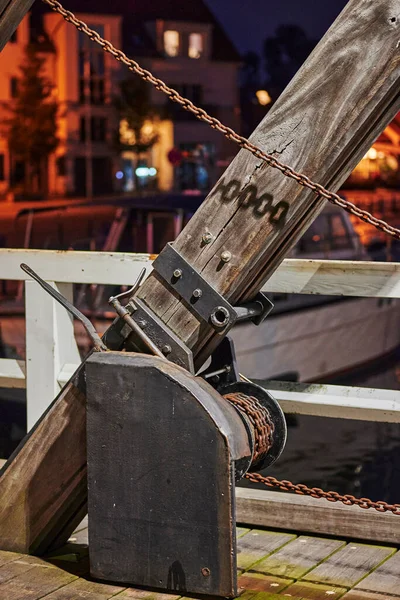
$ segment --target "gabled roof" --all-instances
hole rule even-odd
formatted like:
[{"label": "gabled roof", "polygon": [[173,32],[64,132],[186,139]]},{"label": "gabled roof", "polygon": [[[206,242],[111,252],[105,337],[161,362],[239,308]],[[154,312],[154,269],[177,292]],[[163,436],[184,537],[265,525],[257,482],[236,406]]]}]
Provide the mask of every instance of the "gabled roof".
[{"label": "gabled roof", "polygon": [[[125,52],[131,52],[137,56],[157,56],[158,53],[152,40],[146,31],[144,24],[150,21],[160,20],[181,21],[200,23],[208,23],[213,25],[212,48],[212,59],[220,61],[227,61],[238,62],[242,59],[223,28],[203,0],[190,1],[176,0],[83,0],[65,0],[65,8],[77,13],[89,13],[123,15],[123,44]],[[49,12],[50,8],[38,2],[33,5],[33,13]]]}]

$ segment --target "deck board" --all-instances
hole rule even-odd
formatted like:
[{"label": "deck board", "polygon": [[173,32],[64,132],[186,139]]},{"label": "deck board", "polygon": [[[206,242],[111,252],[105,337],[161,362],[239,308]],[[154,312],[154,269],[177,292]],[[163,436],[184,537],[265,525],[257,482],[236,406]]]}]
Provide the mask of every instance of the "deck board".
[{"label": "deck board", "polygon": [[[238,558],[240,600],[277,600],[287,597],[297,600],[327,600],[386,600],[400,598],[400,552],[395,548],[369,545],[323,537],[299,536],[293,533],[250,529],[244,525],[237,529],[239,551]],[[85,519],[71,537],[71,541],[45,559],[9,552],[0,552],[0,600],[177,600],[184,597],[94,581],[89,577],[88,546],[88,525]]]},{"label": "deck board", "polygon": [[367,545],[366,544],[350,543],[334,554],[315,568],[305,575],[304,580],[308,580],[317,583],[321,583],[342,586],[346,588],[350,588],[354,586],[369,573],[395,552],[395,548]]},{"label": "deck board", "polygon": [[301,536],[287,544],[282,548],[254,566],[254,570],[261,573],[296,579],[300,579],[309,571],[340,548],[345,546],[345,542],[326,538],[314,538],[307,536]]}]

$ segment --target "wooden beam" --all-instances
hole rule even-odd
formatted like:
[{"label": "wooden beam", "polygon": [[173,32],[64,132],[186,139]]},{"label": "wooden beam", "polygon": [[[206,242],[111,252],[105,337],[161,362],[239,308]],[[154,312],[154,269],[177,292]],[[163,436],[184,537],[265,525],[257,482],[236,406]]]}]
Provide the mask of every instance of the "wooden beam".
[{"label": "wooden beam", "polygon": [[[252,141],[265,151],[333,190],[338,189],[374,141],[400,109],[398,47],[399,35],[398,0],[351,0],[251,137]],[[322,209],[324,201],[242,149],[175,242],[174,247],[222,294],[233,303],[251,298],[278,267],[285,255]],[[137,294],[192,349],[199,365],[205,360],[222,337],[207,323],[200,320],[153,272]],[[213,234],[213,243],[204,244],[201,237],[206,230]],[[228,263],[221,262],[221,251],[229,251],[233,256]]]},{"label": "wooden beam", "polygon": [[237,523],[252,527],[270,527],[283,530],[334,536],[354,539],[371,540],[383,543],[400,544],[400,538],[399,517],[390,513],[379,513],[373,509],[363,510],[354,506],[346,506],[339,502],[333,503],[315,498],[280,492],[238,487],[236,491],[236,499]]},{"label": "wooden beam", "polygon": [[0,0],[0,51],[2,50],[13,34],[22,20],[28,12],[35,0]]}]

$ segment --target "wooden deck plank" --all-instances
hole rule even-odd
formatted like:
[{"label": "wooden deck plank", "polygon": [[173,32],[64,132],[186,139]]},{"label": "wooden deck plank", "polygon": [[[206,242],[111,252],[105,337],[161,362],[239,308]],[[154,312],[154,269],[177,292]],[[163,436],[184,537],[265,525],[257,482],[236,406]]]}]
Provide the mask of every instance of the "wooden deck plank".
[{"label": "wooden deck plank", "polygon": [[389,513],[380,513],[372,509],[362,510],[354,506],[346,506],[341,503],[331,503],[319,499],[274,491],[236,487],[236,515],[238,523],[249,526],[279,529],[287,531],[300,531],[306,533],[316,533],[322,535],[330,535],[336,538],[356,539],[388,543],[392,545],[400,545],[400,538],[399,517]]},{"label": "wooden deck plank", "polygon": [[342,596],[346,591],[347,589],[336,586],[328,586],[300,581],[293,584],[284,591],[286,596],[291,596],[295,599],[316,600],[336,600]]},{"label": "wooden deck plank", "polygon": [[[147,590],[140,590],[133,588],[128,588],[115,596],[115,600],[176,600],[182,596],[179,595],[170,594],[154,592]],[[187,600],[192,600],[191,598]]]},{"label": "wooden deck plank", "polygon": [[16,560],[19,558],[24,556],[23,554],[13,553],[15,552],[4,551],[0,550],[0,566],[4,565],[8,563]]},{"label": "wooden deck plank", "polygon": [[400,596],[400,552],[397,552],[363,580],[355,588],[366,591]]},{"label": "wooden deck plank", "polygon": [[385,594],[377,594],[372,592],[368,592],[359,590],[351,590],[344,595],[341,600],[396,600],[397,596],[393,596],[389,597]]},{"label": "wooden deck plank", "polygon": [[34,568],[34,565],[25,561],[17,560],[9,562],[4,565],[0,567],[0,586],[10,580],[24,573],[29,570]]},{"label": "wooden deck plank", "polygon": [[237,545],[237,565],[239,570],[246,570],[257,562],[282,546],[297,537],[293,534],[283,533],[268,532],[257,530],[252,531],[239,538]]},{"label": "wooden deck plank", "polygon": [[305,536],[300,536],[263,560],[257,563],[253,568],[257,572],[295,579],[299,579],[318,564],[347,543],[342,541],[324,538],[316,538]]},{"label": "wooden deck plank", "polygon": [[250,591],[257,592],[279,593],[295,581],[288,579],[266,575],[259,573],[247,572],[239,576],[238,585],[239,590],[244,589],[248,592]]},{"label": "wooden deck plank", "polygon": [[57,590],[46,596],[46,600],[109,600],[127,588],[124,586],[117,586],[106,583],[100,583],[80,578]]},{"label": "wooden deck plank", "polygon": [[70,583],[78,577],[60,569],[52,566],[35,566],[33,568],[8,581],[0,586],[0,600],[38,600],[49,594],[55,590],[64,586]]},{"label": "wooden deck plank", "polygon": [[303,579],[319,583],[323,583],[350,588],[355,585],[371,571],[395,552],[396,548],[391,548],[361,544],[349,543],[343,548],[331,556],[325,561],[307,574]]}]

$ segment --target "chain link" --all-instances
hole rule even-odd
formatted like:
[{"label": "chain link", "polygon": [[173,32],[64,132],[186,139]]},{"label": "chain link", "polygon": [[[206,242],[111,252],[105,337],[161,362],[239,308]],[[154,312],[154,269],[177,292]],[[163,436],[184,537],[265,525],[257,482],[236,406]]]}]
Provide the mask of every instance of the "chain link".
[{"label": "chain link", "polygon": [[320,499],[325,499],[331,502],[341,502],[346,505],[355,505],[366,510],[372,508],[381,513],[390,512],[400,517],[400,504],[389,504],[383,501],[373,501],[367,498],[357,498],[352,495],[342,495],[333,491],[324,491],[319,488],[311,488],[304,484],[294,484],[288,480],[279,480],[272,476],[265,477],[258,473],[246,473],[245,476],[248,480],[254,483],[260,483],[272,488],[277,488],[283,491],[293,492],[300,495],[305,495]]},{"label": "chain link", "polygon": [[318,196],[322,197],[383,232],[395,238],[400,240],[400,230],[377,218],[367,211],[360,208],[319,184],[314,182],[304,174],[297,172],[291,167],[279,161],[272,155],[266,153],[247,139],[221,123],[218,119],[209,115],[205,110],[194,105],[189,99],[185,98],[172,88],[166,85],[164,81],[156,77],[149,71],[141,67],[138,62],[127,57],[125,53],[117,48],[109,41],[103,38],[95,31],[89,28],[87,24],[76,17],[73,12],[66,10],[58,0],[42,0],[56,12],[60,14],[66,21],[71,23],[93,41],[102,47],[104,51],[110,54],[118,61],[122,63],[146,81],[152,84],[155,88],[168,96],[170,100],[177,103],[214,129],[222,133],[226,138],[252,153],[255,157],[263,160],[270,166],[278,170],[284,175],[296,181],[300,185],[309,189]]}]

